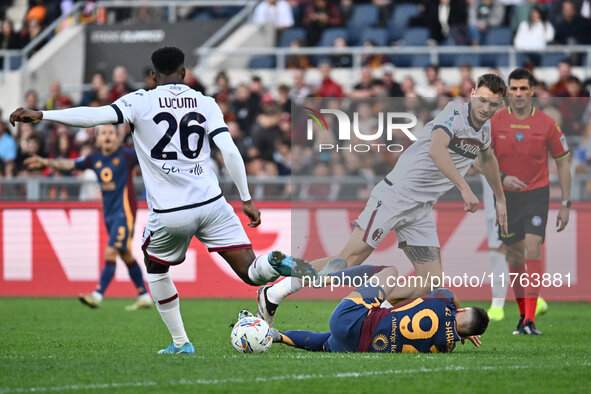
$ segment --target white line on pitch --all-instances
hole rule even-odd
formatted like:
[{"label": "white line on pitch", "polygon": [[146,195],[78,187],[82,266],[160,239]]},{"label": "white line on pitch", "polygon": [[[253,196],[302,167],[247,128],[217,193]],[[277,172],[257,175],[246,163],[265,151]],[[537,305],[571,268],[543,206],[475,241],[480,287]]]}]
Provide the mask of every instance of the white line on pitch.
[{"label": "white line on pitch", "polygon": [[43,387],[19,388],[0,388],[0,394],[9,393],[46,392],[54,392],[107,389],[142,387],[147,387],[179,385],[213,385],[231,383],[262,383],[274,381],[291,380],[329,379],[340,378],[354,378],[398,374],[429,373],[433,372],[454,371],[488,371],[506,369],[517,369],[530,368],[529,366],[519,365],[511,366],[491,366],[469,367],[458,366],[454,367],[432,368],[421,368],[375,371],[367,371],[361,372],[355,371],[330,374],[312,374],[290,375],[283,375],[245,379],[236,378],[220,379],[182,379],[178,381],[164,382],[155,382],[151,381],[122,383],[113,383]]}]

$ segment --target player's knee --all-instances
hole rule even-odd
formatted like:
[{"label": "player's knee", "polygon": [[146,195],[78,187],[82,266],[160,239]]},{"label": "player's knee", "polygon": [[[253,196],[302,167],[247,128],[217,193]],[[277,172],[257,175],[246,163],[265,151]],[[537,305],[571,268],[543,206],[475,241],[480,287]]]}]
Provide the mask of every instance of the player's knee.
[{"label": "player's knee", "polygon": [[119,252],[118,254],[118,250],[110,246],[108,246],[105,251],[105,260],[110,261],[115,261]]},{"label": "player's knee", "polygon": [[524,256],[523,252],[514,250],[508,250],[506,256],[507,261],[509,265],[515,268],[519,267],[523,264],[524,260]]}]

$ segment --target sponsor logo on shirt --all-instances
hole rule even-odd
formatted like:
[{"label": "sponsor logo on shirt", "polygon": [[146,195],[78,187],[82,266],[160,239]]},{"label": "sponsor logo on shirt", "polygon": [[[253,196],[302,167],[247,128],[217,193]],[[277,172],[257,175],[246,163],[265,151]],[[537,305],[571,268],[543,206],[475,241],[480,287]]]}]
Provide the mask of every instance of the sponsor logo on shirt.
[{"label": "sponsor logo on shirt", "polygon": [[448,145],[448,148],[466,158],[475,159],[480,151],[483,145],[482,143],[476,140],[467,138],[459,138],[455,135]]}]

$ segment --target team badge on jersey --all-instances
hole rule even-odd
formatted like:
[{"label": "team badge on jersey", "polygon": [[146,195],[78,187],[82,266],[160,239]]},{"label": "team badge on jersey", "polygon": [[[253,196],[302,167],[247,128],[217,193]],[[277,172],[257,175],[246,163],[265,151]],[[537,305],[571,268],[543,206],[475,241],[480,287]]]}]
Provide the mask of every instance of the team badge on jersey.
[{"label": "team badge on jersey", "polygon": [[372,235],[372,238],[374,242],[377,242],[382,236],[384,232],[383,229],[379,228],[377,229],[376,229]]},{"label": "team badge on jersey", "polygon": [[560,140],[560,141],[562,145],[564,150],[567,151],[569,150],[568,145],[566,139],[564,135],[561,135]]},{"label": "team badge on jersey", "polygon": [[532,219],[532,225],[536,226],[536,227],[541,225],[542,223],[542,218],[539,216],[534,216]]},{"label": "team badge on jersey", "polygon": [[101,168],[102,166],[102,161],[98,160],[95,164],[95,168]]},{"label": "team badge on jersey", "polygon": [[518,132],[515,134],[515,138],[517,142],[522,142],[524,140],[525,136],[522,132]]},{"label": "team badge on jersey", "polygon": [[116,157],[112,160],[112,164],[115,166],[119,165],[120,161],[118,157]]}]

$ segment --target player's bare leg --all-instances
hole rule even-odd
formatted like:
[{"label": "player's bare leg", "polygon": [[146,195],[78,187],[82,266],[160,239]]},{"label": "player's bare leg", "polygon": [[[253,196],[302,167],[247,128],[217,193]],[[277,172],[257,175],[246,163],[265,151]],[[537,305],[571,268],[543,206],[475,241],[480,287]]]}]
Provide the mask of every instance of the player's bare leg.
[{"label": "player's bare leg", "polygon": [[178,293],[169,273],[169,266],[153,262],[149,260],[147,255],[145,255],[145,261],[147,272],[147,279],[154,302],[164,322],[172,336],[173,342],[166,348],[159,351],[158,354],[177,354],[181,353],[194,354],[195,350],[186,333],[180,312],[180,305]]},{"label": "player's bare leg", "polygon": [[406,245],[402,249],[414,266],[417,278],[416,283],[411,283],[407,286],[403,287],[399,286],[392,289],[386,299],[392,304],[408,299],[417,298],[425,295],[435,288],[440,286],[441,282],[442,272],[440,253],[440,248],[435,246],[417,246]]},{"label": "player's bare leg", "polygon": [[[310,262],[319,273],[321,277],[332,272],[336,272],[348,267],[357,266],[361,264],[367,259],[374,249],[363,241],[363,231],[356,228],[351,235],[347,243],[341,251],[337,255],[315,260]],[[264,286],[259,289],[257,297],[259,306],[257,315],[262,318],[272,327],[274,315],[278,305],[288,296],[300,290],[303,286],[302,280],[294,278],[286,278],[281,281],[271,286]]]},{"label": "player's bare leg", "polygon": [[152,298],[147,291],[142,272],[140,267],[133,255],[129,250],[124,251],[120,251],[119,255],[127,267],[130,278],[134,284],[135,287],[138,294],[136,301],[131,305],[125,307],[126,310],[130,311],[150,308],[153,304]]}]

